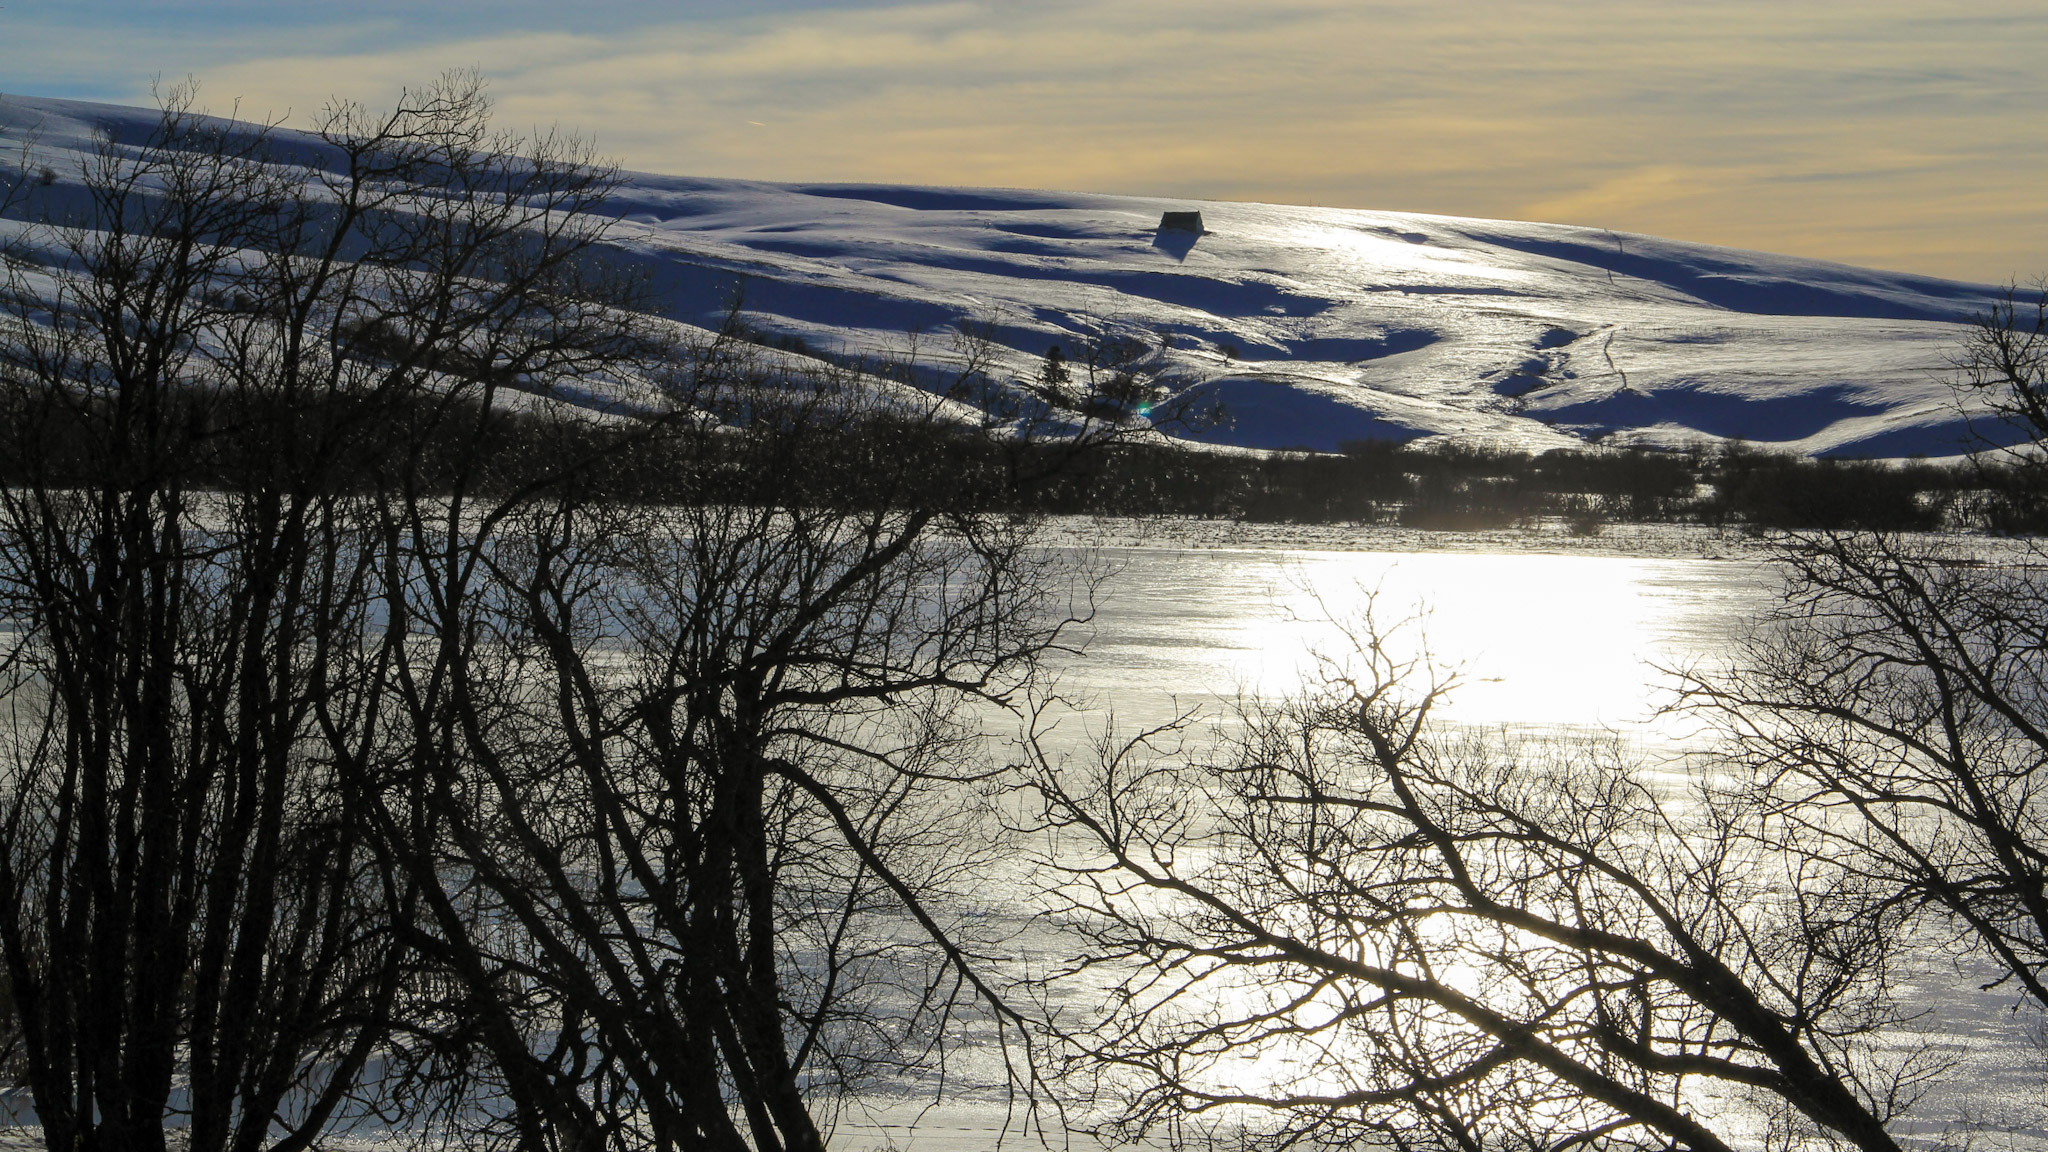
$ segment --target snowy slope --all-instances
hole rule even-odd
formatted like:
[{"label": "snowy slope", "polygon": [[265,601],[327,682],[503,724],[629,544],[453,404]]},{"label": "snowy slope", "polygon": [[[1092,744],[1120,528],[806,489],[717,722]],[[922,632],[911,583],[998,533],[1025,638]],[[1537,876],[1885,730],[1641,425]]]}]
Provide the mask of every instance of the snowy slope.
[{"label": "snowy slope", "polygon": [[[936,367],[957,354],[949,335],[964,321],[988,327],[1000,369],[1021,380],[1035,376],[1045,350],[1113,332],[1139,336],[1155,350],[1151,363],[1174,387],[1222,401],[1230,419],[1201,438],[1243,446],[1332,448],[1351,438],[1450,435],[1537,448],[1595,440],[1672,446],[1734,436],[1809,453],[1888,456],[1952,454],[1969,446],[1943,370],[1968,316],[1986,306],[1991,287],[1584,228],[1369,211],[1041,192],[864,185],[800,185],[629,174],[616,200],[621,248],[650,272],[668,315],[695,324],[714,322],[740,287],[751,324],[833,354],[915,354]],[[106,123],[125,136],[147,125],[148,111],[53,100],[10,99],[0,104],[0,124],[40,124],[43,152],[61,158]],[[1200,210],[1207,235],[1156,231],[1166,210]]]}]

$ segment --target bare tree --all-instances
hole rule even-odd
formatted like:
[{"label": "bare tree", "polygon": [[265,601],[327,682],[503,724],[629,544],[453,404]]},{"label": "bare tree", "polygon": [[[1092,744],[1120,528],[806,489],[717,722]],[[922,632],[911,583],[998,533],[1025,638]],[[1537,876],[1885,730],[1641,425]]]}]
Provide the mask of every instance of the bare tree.
[{"label": "bare tree", "polygon": [[344,105],[290,149],[264,126],[206,118],[176,89],[146,140],[105,139],[80,165],[90,213],[50,223],[32,239],[47,258],[10,267],[0,373],[7,477],[0,499],[0,596],[20,635],[8,653],[9,750],[0,767],[0,944],[25,1038],[27,1078],[51,1148],[162,1148],[166,1124],[188,1125],[193,1149],[306,1148],[344,1107],[382,1042],[412,968],[405,936],[422,879],[395,868],[364,807],[380,788],[358,751],[387,741],[378,635],[393,552],[378,487],[426,485],[446,423],[493,401],[487,390],[599,370],[625,353],[635,333],[587,259],[601,232],[589,215],[611,179],[572,144],[544,139],[522,149],[488,132],[480,82],[460,74],[407,97],[381,120]]},{"label": "bare tree", "polygon": [[[1748,760],[1757,799],[1800,823],[1816,852],[1855,860],[1892,888],[1893,902],[1952,934],[1957,947],[1992,964],[1992,985],[2009,987],[2034,1013],[2048,1008],[2048,812],[2041,795],[2048,771],[2048,590],[2039,543],[1813,533],[1789,539],[1779,553],[1788,581],[1784,599],[1735,675],[1694,679],[1687,698],[1725,722]],[[2048,426],[2048,288],[2029,295],[2014,288],[1978,320],[1954,360],[1959,394],[1981,399],[2025,437],[2021,445],[1997,455],[2022,472],[2038,473]]]},{"label": "bare tree", "polygon": [[[628,505],[569,479],[502,500],[422,500],[404,507],[410,577],[394,608],[435,638],[429,646],[391,645],[399,703],[414,720],[416,786],[387,796],[386,826],[419,873],[435,875],[432,953],[466,978],[507,1101],[506,1136],[533,1148],[822,1149],[833,1100],[878,1078],[936,1072],[968,1009],[1000,1040],[1024,1035],[977,942],[962,870],[975,863],[972,801],[989,775],[973,705],[1001,706],[1062,633],[1066,560],[1035,546],[1031,520],[980,512],[1009,470],[932,480],[924,455],[950,442],[935,399],[920,413],[866,391],[857,378],[796,377],[718,342],[683,368],[670,387],[681,418],[641,446],[663,469],[666,496],[659,505]],[[1021,1059],[1010,1074],[1028,1088],[1032,1071]]]},{"label": "bare tree", "polygon": [[1872,1033],[1895,1020],[1887,979],[1901,909],[1890,885],[1803,847],[1805,830],[1783,812],[1703,786],[1672,792],[1605,744],[1516,744],[1436,729],[1430,713],[1449,685],[1399,658],[1368,627],[1355,661],[1302,701],[1250,717],[1247,735],[1215,762],[1183,755],[1155,733],[1110,749],[1094,772],[1047,764],[1036,782],[1081,960],[1057,982],[1108,988],[1104,1012],[1057,1020],[1077,1062],[1114,1101],[1117,1132],[1223,1130],[1258,1146],[1734,1148],[1765,1134],[1887,1152],[1899,1146],[1889,1128],[1936,1068],[1915,1059],[1882,1059]]},{"label": "bare tree", "polygon": [[[2014,285],[2006,289],[1987,310],[1975,318],[1971,332],[1951,361],[1957,387],[1963,398],[1980,400],[2032,445],[2048,439],[2048,280],[2025,291]],[[2023,454],[2021,458],[2038,462],[2038,458]]]},{"label": "bare tree", "polygon": [[1877,537],[1818,536],[1799,540],[1783,553],[1792,581],[1773,627],[1758,638],[1739,674],[1694,682],[1690,702],[1713,710],[1732,730],[1749,761],[1758,798],[1800,824],[1813,851],[1855,860],[1892,889],[1891,901],[1950,928],[1964,949],[1993,963],[1993,985],[2007,985],[2037,1012],[2048,1007],[2048,818],[2040,793],[2048,752],[2048,706],[2043,677],[2048,671],[2048,589],[2031,551],[1985,564],[1962,547]]},{"label": "bare tree", "polygon": [[[994,388],[970,333],[957,386],[920,393],[858,370],[759,360],[730,331],[685,354],[602,256],[610,172],[572,141],[494,134],[476,79],[458,75],[407,97],[385,118],[337,106],[312,138],[198,116],[177,92],[147,141],[106,140],[81,166],[91,213],[48,225],[8,283],[0,540],[6,615],[24,628],[8,664],[13,747],[0,782],[0,941],[27,1044],[29,1081],[52,1148],[162,1147],[166,1125],[188,1125],[192,1148],[305,1148],[349,1114],[534,1148],[822,1149],[834,1101],[884,1077],[947,1075],[946,1054],[970,1032],[999,1046],[1012,1089],[1034,1084],[1023,1015],[1005,998],[971,882],[989,779],[977,709],[1003,708],[1070,623],[1066,558],[1037,544],[1031,517],[991,512],[1141,425],[1127,416],[1002,416],[997,438],[948,399]],[[623,398],[624,414],[547,405],[569,393]]]}]

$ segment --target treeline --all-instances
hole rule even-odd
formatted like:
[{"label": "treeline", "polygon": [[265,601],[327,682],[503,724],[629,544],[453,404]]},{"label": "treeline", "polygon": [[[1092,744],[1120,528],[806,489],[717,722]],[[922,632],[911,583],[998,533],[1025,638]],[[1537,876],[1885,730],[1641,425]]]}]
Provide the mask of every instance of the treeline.
[{"label": "treeline", "polygon": [[[781,420],[804,434],[788,437],[789,457],[762,468],[758,441],[553,413],[545,407],[457,417],[473,396],[243,400],[232,428],[205,395],[164,398],[164,420],[189,434],[187,476],[206,486],[235,489],[268,481],[268,461],[297,444],[347,443],[324,483],[368,490],[396,472],[444,492],[458,481],[495,495],[562,480],[562,460],[586,460],[572,482],[612,497],[653,504],[695,500],[837,502],[851,498],[868,506],[941,507],[954,511],[1202,517],[1266,522],[1390,524],[1444,530],[1492,529],[1561,517],[1576,531],[1593,532],[1608,523],[1687,523],[1781,529],[1939,530],[1947,527],[2032,535],[2048,528],[2048,493],[2033,470],[1982,460],[1945,463],[1806,458],[1739,444],[1684,452],[1590,449],[1542,453],[1383,441],[1350,442],[1340,453],[1221,453],[1133,439],[1077,442],[992,435],[982,429],[866,410],[834,412],[831,398],[789,394]],[[0,482],[20,484],[32,471],[46,479],[85,482],[103,467],[92,446],[90,414],[79,412],[46,423],[30,457],[0,459]],[[485,428],[483,441],[434,434],[449,427]]]},{"label": "treeline", "polygon": [[1184,515],[1281,522],[1361,522],[1456,530],[1506,527],[1561,516],[1577,530],[1594,531],[1607,522],[1672,522],[1788,529],[1926,530],[1973,527],[2029,534],[2048,526],[2048,496],[2027,471],[1985,461],[1948,464],[1805,458],[1737,444],[1685,452],[1590,449],[1535,453],[1459,446],[1354,441],[1337,454],[1286,453],[1230,455],[1148,445],[1124,445],[1102,456],[1089,472],[1062,479],[1047,496],[1050,511],[1142,515]]},{"label": "treeline", "polygon": [[[1340,453],[1226,454],[1142,441],[1072,443],[1049,438],[1009,439],[975,428],[867,412],[803,417],[804,435],[789,437],[791,457],[763,471],[754,439],[654,432],[641,422],[564,418],[541,410],[496,413],[483,440],[437,440],[430,429],[470,424],[449,414],[473,398],[417,398],[369,406],[329,400],[256,420],[264,435],[325,443],[336,426],[350,426],[353,455],[333,461],[333,484],[374,487],[377,477],[402,467],[414,481],[445,489],[457,480],[502,495],[541,482],[559,484],[562,459],[588,460],[574,482],[618,498],[654,504],[693,500],[835,502],[851,498],[868,505],[942,507],[955,511],[1199,517],[1267,522],[1388,524],[1442,530],[1492,529],[1563,517],[1575,531],[1595,531],[1606,523],[1688,523],[1782,529],[1936,530],[1946,528],[2033,535],[2048,528],[2048,493],[2031,470],[1982,460],[1945,463],[1806,458],[1738,444],[1684,452],[1589,449],[1543,453],[1374,441],[1348,443]],[[194,437],[193,475],[209,486],[234,488],[263,479],[256,466],[281,445],[256,443],[239,428]],[[39,444],[51,474],[89,476],[98,466],[81,440],[55,428]],[[26,459],[0,460],[0,481],[19,482]],[[207,405],[189,400],[192,414],[174,421],[203,429]]]},{"label": "treeline", "polygon": [[[1056,439],[1016,440],[931,421],[874,416],[835,423],[831,437],[806,436],[801,459],[786,460],[773,477],[775,499],[834,500],[853,495],[866,502],[984,512],[1200,517],[1265,522],[1388,524],[1442,530],[1492,529],[1563,517],[1574,531],[1593,532],[1608,523],[1680,523],[1782,529],[1909,531],[1974,528],[2021,535],[2048,531],[2048,493],[2035,470],[1982,460],[1945,463],[1806,458],[1737,444],[1685,452],[1590,449],[1537,453],[1468,447],[1353,441],[1339,453],[1222,453],[1129,439],[1078,446]],[[503,424],[501,454],[490,469],[508,485],[564,450],[563,438],[618,437],[594,483],[654,504],[679,498],[763,499],[758,477],[724,458],[737,440],[658,438],[531,418]]]}]

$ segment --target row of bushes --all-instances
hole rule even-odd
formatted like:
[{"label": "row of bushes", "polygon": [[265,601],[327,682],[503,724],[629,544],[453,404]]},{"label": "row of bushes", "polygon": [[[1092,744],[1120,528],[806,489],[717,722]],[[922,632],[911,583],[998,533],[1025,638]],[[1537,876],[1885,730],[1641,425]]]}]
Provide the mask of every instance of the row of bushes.
[{"label": "row of bushes", "polygon": [[[1937,464],[1801,458],[1733,444],[1713,451],[1582,450],[1535,453],[1468,447],[1354,441],[1339,453],[1220,453],[1149,442],[1101,444],[1079,453],[1069,443],[994,438],[976,429],[875,416],[824,418],[816,410],[788,423],[773,481],[779,493],[814,484],[820,498],[886,505],[1079,514],[1192,516],[1274,522],[1394,523],[1423,528],[1479,530],[1559,516],[1590,532],[1605,522],[1678,522],[1794,529],[1920,530],[1975,526],[2010,533],[2048,532],[2048,487],[2035,470],[1980,462]],[[510,490],[553,471],[568,456],[601,461],[580,476],[624,498],[656,502],[712,496],[749,504],[762,498],[759,460],[725,459],[732,441],[693,423],[653,434],[631,423],[566,422],[531,414],[492,422],[483,441],[466,436],[437,448],[435,437],[369,428],[347,439],[365,450],[329,461],[340,484],[374,486],[393,469],[469,477],[467,481]],[[170,421],[217,484],[237,487],[245,454],[266,455],[252,441],[281,435],[320,439],[318,427],[333,420],[472,426],[442,405],[383,407],[372,412],[334,401],[257,415],[245,408],[229,419],[203,393],[184,400],[189,411]],[[91,474],[97,465],[61,420],[43,422],[42,459],[0,462],[0,483],[20,483],[31,472]],[[428,444],[427,459],[396,460],[375,445]]]},{"label": "row of bushes", "polygon": [[1054,495],[1054,511],[1213,516],[1265,521],[1398,523],[1416,527],[1459,529],[1498,527],[1559,515],[1589,529],[1607,521],[1699,523],[1793,529],[1925,530],[1949,526],[2027,533],[2048,529],[2048,490],[2032,470],[1987,463],[1889,462],[1803,458],[1734,445],[1711,451],[1584,450],[1543,453],[1359,441],[1338,454],[1289,453],[1233,456],[1156,447],[1126,447],[1103,459],[1091,475],[1074,477]]}]

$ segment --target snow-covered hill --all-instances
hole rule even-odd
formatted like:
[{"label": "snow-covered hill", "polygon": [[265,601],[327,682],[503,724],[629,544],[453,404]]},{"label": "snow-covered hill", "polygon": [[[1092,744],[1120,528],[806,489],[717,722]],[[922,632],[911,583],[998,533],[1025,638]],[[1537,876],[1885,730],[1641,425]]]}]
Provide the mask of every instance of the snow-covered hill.
[{"label": "snow-covered hill", "polygon": [[[1334,448],[1348,439],[1449,435],[1538,448],[1598,440],[1671,446],[1734,436],[1808,453],[1884,456],[1955,454],[1968,446],[1944,364],[1991,287],[1584,228],[1371,211],[1025,191],[835,184],[784,184],[629,174],[616,199],[622,248],[650,271],[666,313],[690,324],[714,323],[740,288],[750,325],[829,354],[915,353],[935,365],[956,354],[949,333],[967,322],[993,335],[998,368],[1019,379],[1033,378],[1052,344],[1068,351],[1108,333],[1141,339],[1170,384],[1222,402],[1230,419],[1201,438],[1250,447]],[[101,124],[136,133],[154,113],[78,102],[14,98],[0,101],[0,124],[39,127],[41,151],[60,162]],[[1200,211],[1205,234],[1159,230],[1164,211]]]}]

